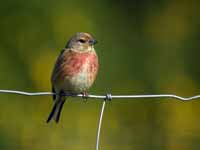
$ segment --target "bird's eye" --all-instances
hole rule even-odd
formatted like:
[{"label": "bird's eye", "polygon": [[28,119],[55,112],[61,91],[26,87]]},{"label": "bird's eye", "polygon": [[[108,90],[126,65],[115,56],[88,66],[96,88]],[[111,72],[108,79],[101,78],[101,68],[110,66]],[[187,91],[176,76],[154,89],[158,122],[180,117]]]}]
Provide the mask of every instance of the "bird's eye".
[{"label": "bird's eye", "polygon": [[83,39],[79,39],[79,42],[83,43],[87,42]]}]

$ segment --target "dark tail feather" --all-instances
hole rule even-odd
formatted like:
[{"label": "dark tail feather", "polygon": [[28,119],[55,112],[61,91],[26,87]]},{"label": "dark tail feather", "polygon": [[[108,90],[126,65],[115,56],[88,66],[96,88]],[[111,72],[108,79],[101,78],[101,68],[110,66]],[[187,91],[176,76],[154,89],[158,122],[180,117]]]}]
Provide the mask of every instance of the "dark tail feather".
[{"label": "dark tail feather", "polygon": [[51,112],[46,122],[48,123],[52,118],[54,119],[57,124],[59,121],[60,116],[62,108],[63,108],[63,105],[65,102],[64,98],[63,100],[58,101],[60,102],[55,102],[55,103]]},{"label": "dark tail feather", "polygon": [[60,102],[59,103],[57,107],[56,111],[53,117],[56,123],[58,123],[60,118],[61,112],[62,109],[65,102],[65,99]]},{"label": "dark tail feather", "polygon": [[55,102],[53,107],[50,113],[46,122],[48,123],[52,118],[53,117],[58,103],[56,102]]}]

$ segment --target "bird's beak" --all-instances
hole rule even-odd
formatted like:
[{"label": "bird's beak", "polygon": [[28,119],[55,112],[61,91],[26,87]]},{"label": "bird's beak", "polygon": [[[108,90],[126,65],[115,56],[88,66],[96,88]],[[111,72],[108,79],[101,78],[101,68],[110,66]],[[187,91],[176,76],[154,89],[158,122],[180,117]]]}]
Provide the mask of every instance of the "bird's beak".
[{"label": "bird's beak", "polygon": [[92,45],[98,44],[96,43],[98,42],[94,39],[92,40],[91,40],[88,42]]}]

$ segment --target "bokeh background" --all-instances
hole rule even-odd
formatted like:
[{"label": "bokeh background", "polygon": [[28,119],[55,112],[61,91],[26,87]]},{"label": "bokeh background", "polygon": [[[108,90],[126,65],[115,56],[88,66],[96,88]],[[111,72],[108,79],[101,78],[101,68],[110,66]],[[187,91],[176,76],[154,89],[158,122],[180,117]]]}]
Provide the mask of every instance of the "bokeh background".
[{"label": "bokeh background", "polygon": [[[50,74],[57,56],[68,40],[74,33],[82,31],[92,33],[99,42],[96,46],[100,61],[100,70],[96,81],[89,93],[102,94],[108,93],[117,94],[152,94],[169,93],[187,97],[193,95],[200,94],[200,71],[199,67],[200,43],[200,0],[160,0],[156,2],[145,0],[122,1],[106,0],[97,1],[87,0],[70,1],[62,0],[55,1],[51,0],[9,0],[0,2],[0,89],[13,89],[33,92],[42,91],[51,91]],[[114,100],[106,105],[101,134],[100,149],[105,150],[197,150],[200,146],[200,100],[184,102],[173,99],[160,99]],[[52,100],[51,96],[27,97],[18,95],[0,94],[0,149],[5,150],[65,150],[94,150],[97,127],[101,105],[101,101],[89,100],[85,104],[81,98],[70,98],[65,105],[59,124],[45,122],[52,106]]]}]

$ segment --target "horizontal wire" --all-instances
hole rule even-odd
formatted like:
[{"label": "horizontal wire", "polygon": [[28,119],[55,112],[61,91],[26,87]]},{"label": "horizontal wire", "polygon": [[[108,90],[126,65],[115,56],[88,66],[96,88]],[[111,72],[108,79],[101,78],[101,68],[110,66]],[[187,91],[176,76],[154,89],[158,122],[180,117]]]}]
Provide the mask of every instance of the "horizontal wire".
[{"label": "horizontal wire", "polygon": [[[90,94],[85,96],[84,94],[65,94],[65,96],[80,97],[90,98],[103,99],[104,101],[103,101],[100,115],[98,127],[96,141],[96,150],[100,149],[99,148],[99,143],[100,133],[103,116],[104,109],[105,107],[105,100],[119,99],[129,99],[146,98],[174,98],[179,100],[186,101],[194,100],[200,98],[200,95],[197,95],[189,97],[182,97],[177,95],[171,94],[159,94],[141,95],[113,95],[109,94],[103,95],[90,95]],[[56,95],[56,93],[48,92],[29,92],[13,90],[0,90],[0,93],[5,93],[16,94],[28,96],[43,96],[52,95]]]},{"label": "horizontal wire", "polygon": [[[177,95],[171,94],[158,94],[142,95],[113,95],[109,94],[103,95],[90,95],[90,94],[85,96],[82,94],[67,94],[64,96],[81,97],[91,98],[102,99],[110,99],[108,100],[115,99],[128,99],[147,98],[173,98],[178,99],[183,101],[187,101],[196,99],[200,98],[200,95],[197,95],[189,97],[182,97]],[[52,95],[56,95],[56,93],[48,92],[29,92],[13,90],[0,90],[0,93],[5,93],[16,94],[28,96],[43,96]]]}]

